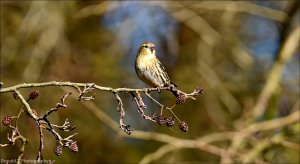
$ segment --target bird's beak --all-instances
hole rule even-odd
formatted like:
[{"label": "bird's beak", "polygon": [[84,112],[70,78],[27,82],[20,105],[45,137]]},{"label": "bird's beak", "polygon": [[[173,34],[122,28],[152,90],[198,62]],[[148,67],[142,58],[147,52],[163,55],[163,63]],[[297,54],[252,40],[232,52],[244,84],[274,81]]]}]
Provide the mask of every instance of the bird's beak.
[{"label": "bird's beak", "polygon": [[155,50],[154,47],[150,47],[151,52],[152,54]]}]

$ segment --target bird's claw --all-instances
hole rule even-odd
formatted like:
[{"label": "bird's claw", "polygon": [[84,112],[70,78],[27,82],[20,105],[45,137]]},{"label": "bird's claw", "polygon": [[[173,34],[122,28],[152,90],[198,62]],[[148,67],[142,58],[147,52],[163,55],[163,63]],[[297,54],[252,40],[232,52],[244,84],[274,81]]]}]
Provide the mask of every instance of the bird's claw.
[{"label": "bird's claw", "polygon": [[157,87],[158,92],[160,95],[161,91],[161,87]]}]

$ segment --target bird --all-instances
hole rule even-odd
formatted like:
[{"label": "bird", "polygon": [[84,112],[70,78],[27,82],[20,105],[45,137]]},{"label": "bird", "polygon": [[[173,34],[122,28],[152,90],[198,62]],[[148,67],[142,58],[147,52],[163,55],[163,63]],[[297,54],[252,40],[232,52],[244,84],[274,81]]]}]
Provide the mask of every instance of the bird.
[{"label": "bird", "polygon": [[[145,83],[152,87],[160,88],[165,87],[169,87],[173,88],[173,89],[177,87],[177,85],[171,81],[165,69],[159,60],[156,55],[155,47],[154,43],[148,42],[144,42],[140,47],[137,54],[135,64],[135,70],[138,77]],[[172,92],[175,96],[176,96],[176,94]]]}]

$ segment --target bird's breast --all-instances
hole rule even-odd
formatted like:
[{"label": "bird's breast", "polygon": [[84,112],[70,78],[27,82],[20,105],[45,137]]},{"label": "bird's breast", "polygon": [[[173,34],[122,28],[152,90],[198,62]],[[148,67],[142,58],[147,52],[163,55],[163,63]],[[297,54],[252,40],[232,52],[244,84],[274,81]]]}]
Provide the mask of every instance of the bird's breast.
[{"label": "bird's breast", "polygon": [[136,63],[139,68],[145,68],[150,66],[154,64],[155,64],[156,60],[157,60],[155,56],[151,55],[141,55],[143,56],[139,56],[137,59]]}]

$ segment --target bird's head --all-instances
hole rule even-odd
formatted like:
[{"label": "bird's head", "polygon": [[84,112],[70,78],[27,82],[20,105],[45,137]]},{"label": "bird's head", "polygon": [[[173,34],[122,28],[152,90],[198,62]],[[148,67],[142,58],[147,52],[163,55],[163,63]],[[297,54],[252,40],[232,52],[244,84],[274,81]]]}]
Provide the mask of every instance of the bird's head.
[{"label": "bird's head", "polygon": [[141,45],[139,50],[140,54],[152,56],[155,56],[155,47],[153,43],[149,42],[146,42]]}]

